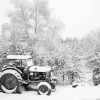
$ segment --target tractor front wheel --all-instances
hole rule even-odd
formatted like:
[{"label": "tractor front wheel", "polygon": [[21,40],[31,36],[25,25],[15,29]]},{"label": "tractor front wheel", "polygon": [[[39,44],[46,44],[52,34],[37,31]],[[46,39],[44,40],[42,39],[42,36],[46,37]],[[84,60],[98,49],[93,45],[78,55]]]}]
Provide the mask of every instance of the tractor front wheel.
[{"label": "tractor front wheel", "polygon": [[41,95],[50,95],[51,93],[51,87],[49,83],[45,82],[41,82],[38,86],[38,94]]}]

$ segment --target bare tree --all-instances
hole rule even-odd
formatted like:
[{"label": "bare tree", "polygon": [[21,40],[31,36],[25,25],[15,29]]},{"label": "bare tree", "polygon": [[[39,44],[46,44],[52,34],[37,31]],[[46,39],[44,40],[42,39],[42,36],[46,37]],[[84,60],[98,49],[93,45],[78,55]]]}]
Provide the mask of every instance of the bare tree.
[{"label": "bare tree", "polygon": [[30,13],[29,8],[30,4],[28,2],[24,0],[19,0],[21,1],[17,0],[12,0],[13,5],[14,3],[15,9],[15,10],[9,13],[8,17],[11,19],[11,23],[14,29],[13,29],[15,32],[11,34],[15,34],[14,33],[19,35],[19,38],[22,38],[18,40],[22,40],[26,41],[24,40],[28,41],[29,39],[29,30],[31,26],[30,21]]}]

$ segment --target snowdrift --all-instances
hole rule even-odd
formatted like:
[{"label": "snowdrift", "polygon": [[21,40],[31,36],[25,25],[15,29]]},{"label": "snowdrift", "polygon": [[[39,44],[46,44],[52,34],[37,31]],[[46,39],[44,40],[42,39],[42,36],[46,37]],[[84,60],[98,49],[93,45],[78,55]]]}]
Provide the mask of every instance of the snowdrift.
[{"label": "snowdrift", "polygon": [[56,92],[53,92],[50,96],[42,95],[37,95],[37,92],[35,91],[23,91],[22,94],[6,94],[1,92],[0,95],[0,99],[3,100],[100,100],[100,86],[95,87],[93,86],[85,86],[87,87],[83,86],[80,86],[76,88],[73,88],[70,86],[63,87],[65,86],[61,87],[57,87],[57,88]]}]

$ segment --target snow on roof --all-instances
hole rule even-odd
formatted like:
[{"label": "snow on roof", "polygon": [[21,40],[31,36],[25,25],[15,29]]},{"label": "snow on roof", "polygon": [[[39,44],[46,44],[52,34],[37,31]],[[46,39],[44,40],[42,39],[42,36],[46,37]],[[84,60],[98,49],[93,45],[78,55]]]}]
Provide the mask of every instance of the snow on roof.
[{"label": "snow on roof", "polygon": [[31,55],[7,55],[7,59],[18,59],[23,60],[21,59],[25,60],[23,59],[28,59],[32,58]]},{"label": "snow on roof", "polygon": [[29,70],[32,72],[46,72],[51,70],[51,67],[47,66],[32,66],[32,68],[31,66]]}]

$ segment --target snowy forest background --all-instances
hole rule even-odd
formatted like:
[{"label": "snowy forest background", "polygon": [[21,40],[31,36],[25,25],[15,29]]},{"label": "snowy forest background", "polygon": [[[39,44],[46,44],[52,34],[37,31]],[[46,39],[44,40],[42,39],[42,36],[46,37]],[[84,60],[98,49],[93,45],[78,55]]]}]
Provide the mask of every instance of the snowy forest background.
[{"label": "snowy forest background", "polygon": [[92,78],[93,74],[93,70],[99,68],[100,64],[100,36],[100,30],[92,31],[88,35],[81,39],[73,38],[67,38],[64,40],[60,37],[60,33],[63,28],[63,23],[59,21],[59,20],[52,17],[52,13],[48,5],[48,0],[33,0],[30,2],[27,0],[11,0],[11,2],[14,7],[11,12],[8,13],[8,18],[9,16],[10,21],[9,23],[5,23],[1,26],[2,30],[0,36],[0,64],[1,68],[6,61],[6,57],[5,56],[9,54],[22,54],[20,55],[26,54],[30,54],[32,55],[34,64],[37,65],[42,66],[49,65],[53,68],[55,76],[58,78],[58,84],[61,85],[69,85],[75,82],[87,83],[92,85],[93,84],[93,80]]}]

